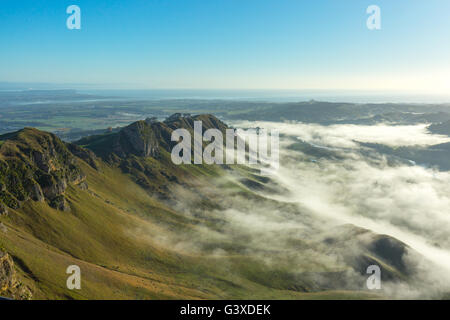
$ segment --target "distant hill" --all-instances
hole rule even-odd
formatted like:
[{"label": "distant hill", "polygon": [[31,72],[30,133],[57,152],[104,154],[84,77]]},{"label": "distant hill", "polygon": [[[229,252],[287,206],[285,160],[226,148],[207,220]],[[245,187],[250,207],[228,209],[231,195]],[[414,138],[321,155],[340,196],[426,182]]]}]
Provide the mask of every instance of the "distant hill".
[{"label": "distant hill", "polygon": [[[428,125],[428,129],[431,133],[447,135],[450,136],[450,120],[439,123],[436,123],[429,126]],[[444,120],[446,119],[441,119]]]},{"label": "distant hill", "polygon": [[366,124],[368,125],[380,123],[411,124],[450,120],[450,110],[448,106],[438,105],[415,105],[386,103],[382,104],[361,104],[347,103],[325,102],[312,100],[307,102],[270,104],[271,103],[264,103],[240,110],[233,110],[223,117],[234,119],[241,119],[255,121],[299,121],[307,123],[334,124]]}]

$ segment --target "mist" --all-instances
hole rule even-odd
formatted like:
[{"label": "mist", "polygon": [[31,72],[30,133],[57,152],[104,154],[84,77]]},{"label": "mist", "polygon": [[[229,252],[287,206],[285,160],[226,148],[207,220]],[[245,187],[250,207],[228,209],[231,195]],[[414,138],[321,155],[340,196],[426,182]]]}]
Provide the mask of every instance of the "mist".
[{"label": "mist", "polygon": [[[194,189],[187,189],[183,186],[172,186],[171,191],[179,201],[166,204],[195,223],[189,232],[175,234],[169,230],[149,231],[143,225],[142,230],[131,232],[179,253],[220,259],[220,268],[229,268],[230,275],[236,272],[231,261],[237,256],[251,257],[274,274],[282,272],[292,275],[292,280],[313,291],[328,290],[365,290],[366,274],[356,268],[368,253],[368,249],[380,234],[393,237],[406,245],[407,251],[401,259],[414,273],[407,282],[391,281],[383,283],[383,295],[392,298],[433,298],[450,291],[450,173],[392,160],[387,156],[362,146],[358,142],[374,142],[394,146],[417,145],[431,145],[450,141],[448,137],[429,134],[424,125],[406,126],[392,126],[388,125],[366,126],[345,125],[325,126],[297,123],[239,122],[234,127],[276,129],[280,130],[280,168],[262,184],[262,188],[253,188],[244,183],[249,176],[247,171],[230,170],[223,176],[199,183]],[[253,170],[250,176],[257,177],[259,170]]]},{"label": "mist", "polygon": [[[449,138],[445,136],[428,134],[424,125],[410,126],[391,126],[387,125],[367,126],[344,125],[326,126],[304,124],[259,122],[245,124],[249,126],[276,128],[285,135],[280,152],[281,167],[272,178],[290,192],[277,195],[266,194],[265,196],[280,201],[295,203],[317,216],[339,224],[348,223],[371,230],[376,233],[389,235],[405,243],[439,268],[432,270],[427,269],[424,273],[432,273],[443,282],[449,284],[450,258],[450,173],[422,167],[417,165],[391,164],[385,155],[374,152],[367,153],[357,142],[369,142],[380,143],[392,146],[430,145],[448,142]],[[316,159],[294,148],[299,141],[305,142],[316,148],[326,148],[332,151],[328,156],[321,156]]]}]

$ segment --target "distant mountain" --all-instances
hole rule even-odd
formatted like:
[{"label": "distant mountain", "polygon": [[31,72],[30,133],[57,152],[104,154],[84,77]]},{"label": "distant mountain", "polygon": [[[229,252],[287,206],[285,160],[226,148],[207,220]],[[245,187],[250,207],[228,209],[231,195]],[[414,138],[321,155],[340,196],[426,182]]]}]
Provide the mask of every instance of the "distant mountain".
[{"label": "distant mountain", "polygon": [[374,125],[382,123],[386,123],[398,125],[407,125],[425,123],[431,123],[438,122],[444,120],[450,119],[450,113],[445,112],[429,113],[423,113],[399,112],[388,112],[390,113],[385,113],[366,118],[362,118],[353,120],[346,120],[335,122],[338,124],[342,122],[345,123],[357,124],[368,125]]},{"label": "distant mountain", "polygon": [[[347,123],[360,124],[374,124],[382,122],[397,124],[435,123],[449,120],[450,105],[446,104],[377,103],[370,104],[317,101],[285,102],[281,103],[262,101],[219,100],[183,99],[144,100],[145,97],[131,97],[122,92],[124,96],[101,96],[81,93],[71,90],[26,90],[22,91],[0,91],[0,134],[19,130],[24,127],[34,127],[55,133],[65,141],[74,141],[86,136],[103,133],[106,128],[117,128],[147,117],[165,118],[174,113],[191,112],[198,114],[213,114],[219,118],[226,120],[296,121],[325,124]],[[108,91],[98,92],[108,95]]]},{"label": "distant mountain", "polygon": [[412,124],[450,120],[450,107],[441,105],[419,105],[397,104],[385,103],[387,104],[362,104],[346,103],[324,102],[312,100],[308,102],[288,103],[271,104],[263,103],[250,109],[244,108],[238,111],[234,110],[231,113],[224,115],[226,118],[255,121],[299,121],[307,123],[334,124],[363,124],[370,125],[379,123]]},{"label": "distant mountain", "polygon": [[427,167],[434,167],[443,171],[450,171],[450,143],[446,143],[429,146],[411,146],[391,147],[386,145],[373,143],[359,143],[363,146],[371,148],[383,154],[396,157],[403,159],[405,163],[409,161],[416,164]]},{"label": "distant mountain", "polygon": [[450,120],[446,121],[445,120],[445,118],[440,120],[445,122],[435,123],[429,126],[428,125],[428,129],[431,133],[447,135],[450,136]]}]

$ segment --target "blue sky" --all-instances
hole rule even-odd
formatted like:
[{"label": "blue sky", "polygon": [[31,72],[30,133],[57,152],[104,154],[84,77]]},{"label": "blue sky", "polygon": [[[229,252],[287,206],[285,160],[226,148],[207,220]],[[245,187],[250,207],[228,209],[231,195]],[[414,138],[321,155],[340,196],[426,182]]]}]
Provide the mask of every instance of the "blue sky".
[{"label": "blue sky", "polygon": [[[450,0],[389,0],[304,1],[298,0],[138,0],[123,1],[107,0],[2,0],[0,6],[0,81],[15,82],[39,82],[73,84],[102,84],[113,87],[136,88],[295,89],[395,90],[412,92],[441,93],[450,91]],[[366,7],[375,3],[381,8],[382,30],[371,31],[366,28]],[[66,26],[66,8],[74,3],[81,8],[81,30],[68,30]]]}]

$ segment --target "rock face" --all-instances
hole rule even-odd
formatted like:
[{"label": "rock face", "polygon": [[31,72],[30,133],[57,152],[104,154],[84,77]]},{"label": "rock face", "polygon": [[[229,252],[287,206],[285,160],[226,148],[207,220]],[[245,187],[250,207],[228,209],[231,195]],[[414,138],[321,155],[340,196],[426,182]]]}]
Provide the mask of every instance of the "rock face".
[{"label": "rock face", "polygon": [[[54,135],[31,128],[26,128],[20,131],[0,136],[0,201],[8,207],[15,209],[20,208],[24,202],[30,200],[42,202],[47,201],[51,207],[64,211],[69,211],[70,207],[64,196],[69,183],[76,185],[83,184],[84,189],[86,176],[78,166],[76,157],[71,153],[67,145]],[[90,151],[83,152],[83,149],[77,146],[71,148],[89,160]]]},{"label": "rock face", "polygon": [[44,201],[45,198],[44,197],[43,192],[40,185],[37,183],[35,183],[31,185],[30,192],[30,196],[32,200],[40,202]]},{"label": "rock face", "polygon": [[8,290],[13,287],[14,283],[15,275],[14,264],[10,256],[4,252],[0,251],[0,292],[4,293]]},{"label": "rock face", "polygon": [[0,201],[0,216],[3,215],[8,215],[8,210],[6,206],[2,203]]},{"label": "rock face", "polygon": [[0,296],[5,296],[10,297],[16,299],[31,299],[32,295],[31,290],[25,286],[17,280],[16,275],[14,263],[11,257],[6,253],[0,250]]},{"label": "rock face", "polygon": [[82,148],[76,145],[71,143],[67,143],[66,145],[69,151],[74,155],[85,161],[87,163],[93,168],[98,171],[100,169],[99,168],[96,155],[91,150]]},{"label": "rock face", "polygon": [[152,129],[151,125],[144,121],[138,121],[126,127],[119,132],[119,139],[115,149],[119,154],[124,155],[130,153],[139,156],[146,157],[151,156],[156,157],[159,153],[159,146],[155,134]]},{"label": "rock face", "polygon": [[[201,121],[203,131],[214,128],[224,132],[229,127],[213,115],[195,115],[176,113],[163,121],[159,121],[155,118],[148,118],[144,120],[135,122],[117,132],[112,132],[101,135],[86,137],[74,143],[92,151],[97,156],[108,163],[118,167],[125,173],[130,174],[137,184],[164,199],[168,199],[174,195],[168,190],[169,184],[180,182],[178,178],[183,175],[182,170],[171,161],[169,157],[173,147],[179,142],[171,140],[173,131],[177,129],[186,129],[194,138],[194,121]],[[162,161],[164,165],[159,165]]]},{"label": "rock face", "polygon": [[59,195],[52,199],[52,200],[50,203],[50,205],[54,208],[58,210],[67,212],[70,211],[70,207],[67,201],[64,196],[65,195]]},{"label": "rock face", "polygon": [[193,134],[194,122],[201,121],[203,130],[214,128],[224,131],[227,127],[223,122],[211,115],[192,116],[188,114],[175,114],[163,122],[159,122],[154,118],[135,122],[117,132],[110,132],[103,135],[93,136],[82,139],[75,144],[65,143],[53,134],[44,132],[31,128],[25,128],[19,131],[0,136],[0,204],[0,214],[6,214],[9,208],[18,209],[27,201],[46,202],[55,209],[63,211],[70,211],[70,204],[65,196],[65,192],[69,184],[75,185],[84,190],[88,188],[85,175],[78,165],[80,158],[94,169],[99,170],[99,162],[97,156],[120,167],[126,172],[131,172],[139,184],[151,189],[154,181],[175,181],[176,177],[169,170],[159,169],[147,162],[146,158],[160,159],[162,151],[171,152],[172,147],[177,143],[171,140],[172,131],[182,127]]},{"label": "rock face", "polygon": [[228,127],[221,121],[212,115],[202,115],[192,116],[188,114],[175,113],[164,121],[158,122],[156,118],[148,118],[145,120],[135,122],[117,132],[96,136],[86,137],[74,143],[91,150],[97,155],[108,162],[119,163],[123,160],[132,156],[157,158],[163,149],[169,153],[176,142],[171,141],[171,135],[174,130],[182,128],[187,130],[193,134],[194,126],[194,121],[201,121],[203,130],[214,128],[224,132]]},{"label": "rock face", "polygon": [[70,211],[70,204],[65,196],[65,192],[69,184],[76,185],[83,189],[87,189],[86,177],[79,166],[79,159],[83,160],[93,168],[99,170],[98,156],[121,167],[124,171],[133,173],[139,183],[148,187],[152,185],[152,179],[175,181],[175,177],[171,175],[170,170],[157,171],[156,167],[146,162],[146,158],[160,158],[163,151],[170,152],[176,142],[170,140],[173,130],[181,128],[188,130],[193,135],[194,121],[201,121],[203,130],[214,128],[224,131],[228,126],[212,115],[192,115],[178,113],[159,123],[155,117],[133,123],[117,132],[111,132],[104,135],[93,136],[82,139],[75,144],[65,143],[53,134],[44,132],[31,128],[25,128],[19,131],[0,136],[0,214],[8,214],[8,208],[19,209],[27,201],[46,202],[54,208],[63,211]]}]

